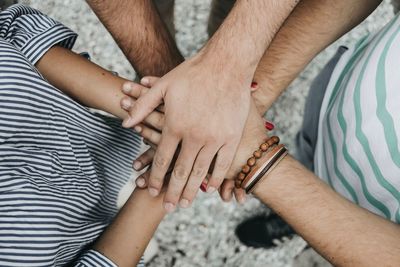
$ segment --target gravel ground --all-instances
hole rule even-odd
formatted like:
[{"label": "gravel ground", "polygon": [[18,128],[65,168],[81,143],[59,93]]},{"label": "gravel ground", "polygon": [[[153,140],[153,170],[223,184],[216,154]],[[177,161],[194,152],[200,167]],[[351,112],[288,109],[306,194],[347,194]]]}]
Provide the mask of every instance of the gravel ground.
[{"label": "gravel ground", "polygon": [[[239,206],[234,203],[227,204],[220,201],[217,195],[209,196],[201,193],[191,209],[179,211],[168,216],[160,226],[155,236],[159,244],[160,250],[157,256],[147,266],[271,266],[275,267],[286,266],[330,266],[311,250],[301,253],[306,244],[299,236],[281,243],[276,248],[267,250],[259,249],[252,249],[241,245],[234,235],[234,227],[245,218],[257,214],[270,212],[255,199],[249,199],[245,205]],[[55,1],[26,0],[22,2],[30,5],[59,20],[77,32],[80,36],[75,47],[75,51],[88,51],[92,56],[95,62],[111,70],[117,71],[121,76],[133,79],[136,75],[133,70],[110,36],[92,12],[84,1],[71,0]],[[365,34],[378,29],[392,17],[393,12],[388,0],[384,2],[381,7],[367,21],[320,54],[298,78],[282,96],[266,116],[275,123],[278,129],[276,133],[280,135],[285,143],[293,150],[293,138],[301,123],[304,101],[310,84],[312,80],[340,44],[350,44]],[[183,54],[188,56],[196,52],[207,40],[206,27],[210,0],[176,0],[176,12],[177,42]]]}]

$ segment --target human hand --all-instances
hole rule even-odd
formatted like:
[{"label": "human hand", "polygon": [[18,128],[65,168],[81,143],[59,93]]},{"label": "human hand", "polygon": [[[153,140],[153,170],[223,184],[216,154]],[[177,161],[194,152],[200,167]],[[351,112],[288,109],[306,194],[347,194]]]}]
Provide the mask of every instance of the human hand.
[{"label": "human hand", "polygon": [[[165,175],[171,163],[177,148],[180,143],[180,153],[175,163],[164,201],[166,210],[172,211],[180,199],[184,203],[191,203],[204,177],[207,173],[214,157],[216,156],[213,172],[209,181],[207,191],[212,192],[219,188],[231,164],[240,140],[250,107],[250,93],[247,89],[251,82],[251,76],[224,70],[229,73],[228,77],[215,74],[221,72],[221,66],[212,61],[197,57],[183,63],[156,82],[150,91],[139,99],[130,111],[130,118],[125,120],[123,126],[131,127],[139,123],[152,111],[164,101],[165,109],[165,123],[160,142],[155,154],[149,181],[149,193],[154,196],[158,194],[163,184]],[[146,83],[146,78],[141,81]]]},{"label": "human hand", "polygon": [[[251,106],[250,116],[246,122],[246,126],[239,147],[238,152],[235,157],[227,177],[234,178],[240,171],[241,166],[245,163],[247,159],[263,140],[265,137],[265,132],[263,124],[263,119],[258,114],[254,105]],[[139,171],[151,164],[155,153],[155,150],[161,139],[161,131],[163,127],[164,118],[164,114],[160,112],[154,112],[154,115],[147,119],[146,124],[141,124],[135,127],[135,130],[140,133],[147,143],[151,145],[151,148],[135,160],[133,165],[135,169]],[[233,180],[225,180],[222,187],[219,190],[221,196],[225,201],[229,201],[232,197],[232,192],[234,192],[237,200],[241,203],[245,200],[245,194],[243,190],[234,188]],[[140,187],[145,187],[148,185],[149,171],[147,171],[136,180],[137,185]],[[135,85],[135,90],[133,90],[127,95],[137,95],[137,92],[134,91],[138,89]],[[153,82],[157,79],[149,76],[150,82]],[[266,121],[265,127],[270,128],[271,124]],[[253,85],[250,91],[254,91],[257,87]],[[129,97],[125,97],[123,101],[129,101]],[[183,206],[187,206],[191,203],[185,203],[188,205],[181,205]],[[202,182],[207,183],[207,179]],[[141,89],[143,93],[145,90]],[[196,192],[199,191],[197,187]]]}]

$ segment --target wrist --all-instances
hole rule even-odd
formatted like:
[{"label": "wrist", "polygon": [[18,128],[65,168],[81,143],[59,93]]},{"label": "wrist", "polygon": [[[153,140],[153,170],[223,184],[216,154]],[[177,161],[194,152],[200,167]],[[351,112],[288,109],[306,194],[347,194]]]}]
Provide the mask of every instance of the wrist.
[{"label": "wrist", "polygon": [[287,191],[291,191],[292,185],[302,178],[302,174],[305,172],[308,172],[304,167],[291,156],[289,155],[283,158],[275,168],[257,184],[253,192],[254,195],[267,205],[272,208],[276,208],[276,203],[285,195]]},{"label": "wrist", "polygon": [[260,76],[255,75],[254,80],[258,85],[258,89],[252,93],[252,97],[258,110],[261,115],[264,115],[272,105],[278,98],[282,92],[283,90],[282,86],[278,85],[274,85],[276,84],[271,80],[265,77],[260,78]]},{"label": "wrist", "polygon": [[240,58],[237,58],[237,54],[228,51],[226,51],[230,49],[213,49],[205,47],[193,58],[193,62],[200,64],[206,68],[210,73],[212,75],[218,74],[218,79],[224,81],[228,81],[235,80],[246,86],[237,87],[243,90],[248,91],[248,87],[250,87],[254,74],[257,64],[251,64]]}]

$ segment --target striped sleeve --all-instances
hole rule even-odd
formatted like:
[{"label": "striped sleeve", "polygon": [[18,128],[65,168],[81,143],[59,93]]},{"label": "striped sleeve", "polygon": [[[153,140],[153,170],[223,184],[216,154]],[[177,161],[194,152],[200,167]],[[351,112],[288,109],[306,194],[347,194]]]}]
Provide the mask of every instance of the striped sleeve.
[{"label": "striped sleeve", "polygon": [[0,13],[0,38],[4,39],[14,46],[23,53],[32,64],[35,64],[53,45],[59,45],[69,49],[71,49],[73,46],[78,35],[65,26],[36,10],[24,5],[14,5]]},{"label": "striped sleeve", "polygon": [[[76,264],[75,267],[117,267],[117,265],[112,262],[112,261],[102,254],[97,251],[93,250],[88,250],[81,258]],[[138,267],[144,267],[144,263],[143,258],[142,258],[137,266]]]},{"label": "striped sleeve", "polygon": [[74,266],[77,267],[117,267],[117,265],[112,262],[112,261],[100,253],[94,250],[88,250],[80,259],[78,263]]}]

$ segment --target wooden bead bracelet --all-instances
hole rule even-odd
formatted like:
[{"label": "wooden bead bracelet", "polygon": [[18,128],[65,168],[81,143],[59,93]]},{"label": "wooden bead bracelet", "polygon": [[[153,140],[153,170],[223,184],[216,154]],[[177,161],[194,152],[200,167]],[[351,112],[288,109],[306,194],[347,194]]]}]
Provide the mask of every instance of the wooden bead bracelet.
[{"label": "wooden bead bracelet", "polygon": [[253,154],[247,161],[245,165],[244,164],[241,171],[238,175],[236,180],[235,181],[235,187],[237,188],[241,188],[243,182],[248,175],[252,170],[252,169],[256,164],[258,159],[262,157],[264,153],[265,153],[274,145],[279,144],[280,139],[276,136],[271,136],[273,137],[268,138],[265,142],[261,144],[257,150],[253,152]]}]

